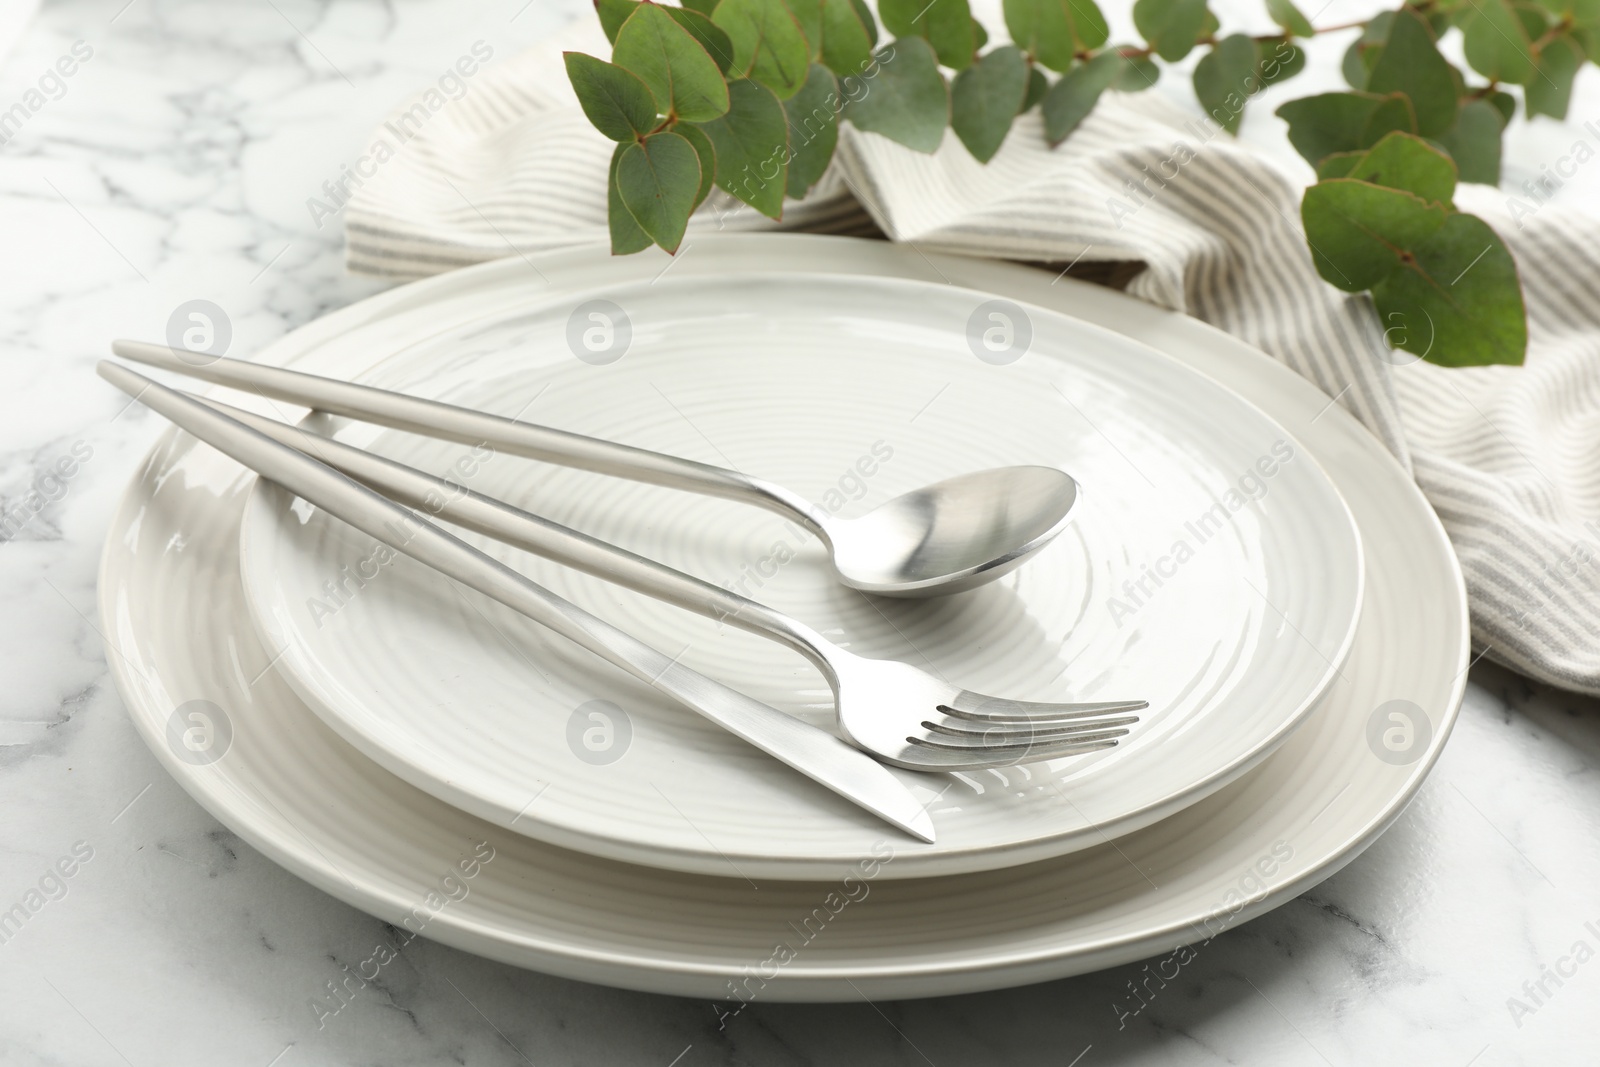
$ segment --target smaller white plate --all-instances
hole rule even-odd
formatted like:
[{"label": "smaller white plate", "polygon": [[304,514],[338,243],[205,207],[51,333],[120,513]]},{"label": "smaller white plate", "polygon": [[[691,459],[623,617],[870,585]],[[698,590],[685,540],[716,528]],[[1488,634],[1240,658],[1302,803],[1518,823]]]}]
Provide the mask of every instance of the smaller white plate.
[{"label": "smaller white plate", "polygon": [[[361,380],[759,474],[847,515],[922,484],[971,470],[1017,463],[1059,464],[1082,482],[1084,494],[1071,532],[1013,575],[973,592],[932,601],[876,601],[838,585],[818,544],[759,509],[352,424],[340,438],[443,475],[777,606],[864,654],[908,660],[976,691],[1026,700],[1149,699],[1152,708],[1123,746],[1094,755],[962,776],[903,774],[934,815],[937,844],[897,840],[891,879],[993,869],[1067,853],[1146,826],[1220,788],[1271,752],[1306,715],[1346,657],[1362,600],[1359,538],[1344,503],[1322,470],[1285,430],[1236,395],[1164,355],[1097,327],[1037,308],[1002,307],[1027,338],[1023,358],[1000,364],[978,357],[992,296],[905,280],[770,274],[627,286],[489,314],[458,330],[415,341]],[[244,583],[253,614],[291,685],[341,735],[398,776],[464,810],[529,836],[605,857],[705,874],[792,879],[836,877],[889,831],[871,817],[585,652],[267,486],[253,496],[242,529]],[[792,651],[475,536],[471,539],[529,576],[689,665],[800,718],[831,727],[832,699],[820,676]],[[575,311],[599,299],[625,311],[631,336],[623,358],[603,365],[575,357],[568,341]]]}]

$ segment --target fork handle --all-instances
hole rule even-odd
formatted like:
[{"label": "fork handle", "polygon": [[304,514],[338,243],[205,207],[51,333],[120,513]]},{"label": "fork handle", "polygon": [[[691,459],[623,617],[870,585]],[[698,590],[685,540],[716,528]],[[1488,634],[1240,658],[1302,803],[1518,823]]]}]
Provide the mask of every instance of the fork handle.
[{"label": "fork handle", "polygon": [[779,485],[716,466],[399,393],[277,367],[223,357],[191,362],[171,347],[119,339],[112,344],[112,352],[127,359],[224,386],[419,435],[473,445],[487,443],[500,450],[528,458],[662,486],[753,504],[794,519],[832,547],[824,528],[826,514],[799,495]]},{"label": "fork handle", "polygon": [[707,617],[782,641],[810,659],[832,682],[834,669],[824,656],[825,638],[800,621],[744,596],[445,479],[315,433],[238,409],[208,397],[197,400],[281,443],[311,456],[394,500],[524,550]]}]

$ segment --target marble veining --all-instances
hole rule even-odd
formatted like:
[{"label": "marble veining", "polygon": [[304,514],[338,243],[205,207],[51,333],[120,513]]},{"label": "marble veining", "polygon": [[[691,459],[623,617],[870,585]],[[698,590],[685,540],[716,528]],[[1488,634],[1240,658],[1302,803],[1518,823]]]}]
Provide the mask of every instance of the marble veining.
[{"label": "marble veining", "polygon": [[[1592,1025],[1600,977],[1600,703],[1538,687],[1494,666],[1475,665],[1462,719],[1434,775],[1392,829],[1347,868],[1282,908],[1184,953],[1024,989],[926,1001],[799,1006],[758,1003],[724,1020],[725,1005],[600,988],[502,966],[417,938],[324,895],[266,860],[193,803],[145,751],[111,686],[94,620],[96,564],[110,510],[162,423],[97,380],[91,370],[112,336],[160,338],[178,305],[203,298],[225,309],[238,353],[382,287],[343,274],[338,225],[317,226],[305,203],[352,158],[389,107],[481,38],[505,58],[588,7],[579,0],[498,0],[466,6],[435,0],[228,0],[224,3],[72,0],[39,11],[0,63],[0,110],[21,99],[77,41],[93,53],[0,149],[0,396],[0,663],[0,912],[21,903],[27,919],[0,932],[0,1062],[11,1064],[623,1064],[1168,1064],[1574,1064],[1600,1061]],[[1512,171],[1571,136],[1543,121],[1513,141]],[[1280,144],[1282,135],[1263,106],[1246,122],[1246,140]],[[349,976],[382,945],[394,955],[369,982]],[[1579,118],[1600,110],[1587,74],[1573,108]],[[1336,22],[1372,6],[1348,0]]]}]

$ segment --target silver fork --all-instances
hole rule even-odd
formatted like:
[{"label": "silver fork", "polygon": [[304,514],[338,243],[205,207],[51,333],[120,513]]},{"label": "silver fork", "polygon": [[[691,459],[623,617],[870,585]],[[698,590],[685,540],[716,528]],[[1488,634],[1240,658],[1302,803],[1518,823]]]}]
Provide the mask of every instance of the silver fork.
[{"label": "silver fork", "polygon": [[805,655],[826,677],[834,693],[840,729],[851,742],[891,765],[923,771],[974,770],[1086,753],[1115,746],[1148,703],[1142,700],[1083,703],[1041,703],[1006,700],[960,688],[908,663],[868,658],[839,647],[803,623],[768,606],[465,487],[331,439],[204,398],[197,398],[220,412],[317,459],[397,501],[428,510],[433,516],[644,594],[786,644]]}]

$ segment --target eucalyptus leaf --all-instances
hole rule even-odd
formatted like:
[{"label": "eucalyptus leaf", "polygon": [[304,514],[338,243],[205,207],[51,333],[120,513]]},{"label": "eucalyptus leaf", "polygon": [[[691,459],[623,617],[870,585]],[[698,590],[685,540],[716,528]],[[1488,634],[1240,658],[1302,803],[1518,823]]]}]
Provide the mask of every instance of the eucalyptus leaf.
[{"label": "eucalyptus leaf", "polygon": [[614,44],[619,31],[628,18],[639,5],[639,0],[594,0],[597,16],[608,41]]},{"label": "eucalyptus leaf", "polygon": [[930,6],[936,6],[938,0],[878,0],[878,14],[885,29],[891,34],[897,36],[921,36],[922,32],[916,21],[918,13]]},{"label": "eucalyptus leaf", "polygon": [[1111,85],[1123,67],[1123,59],[1113,50],[1108,50],[1071,69],[1054,84],[1045,96],[1042,107],[1047,139],[1052,146],[1061,143],[1093,109],[1102,93]]},{"label": "eucalyptus leaf", "polygon": [[1577,42],[1584,48],[1586,57],[1591,62],[1600,63],[1600,25],[1576,26],[1570,31]]},{"label": "eucalyptus leaf", "polygon": [[1302,204],[1302,221],[1315,266],[1324,280],[1347,292],[1361,292],[1384,280],[1400,266],[1402,254],[1441,228],[1449,211],[1444,205],[1428,202],[1413,194],[1347,178],[1323,180],[1306,191]]},{"label": "eucalyptus leaf", "polygon": [[877,69],[864,96],[850,100],[844,115],[858,128],[880,134],[917,151],[928,153],[935,151],[941,142],[950,117],[949,92],[931,45],[919,36],[899,39],[875,52]]},{"label": "eucalyptus leaf", "polygon": [[809,48],[808,58],[813,61],[819,58],[823,32],[822,0],[785,0],[787,7],[799,26]]},{"label": "eucalyptus leaf", "polygon": [[604,135],[614,141],[630,141],[651,131],[657,123],[658,108],[649,88],[635,75],[623,68],[582,53],[564,52],[564,60],[569,79],[588,120]]},{"label": "eucalyptus leaf", "polygon": [[1366,151],[1354,150],[1355,151],[1337,152],[1326,156],[1316,165],[1317,181],[1323,181],[1333,178],[1349,178],[1352,171],[1367,155]]},{"label": "eucalyptus leaf", "polygon": [[1416,136],[1397,132],[1389,134],[1355,160],[1353,166],[1342,176],[1412,193],[1424,200],[1449,206],[1452,202],[1457,180],[1457,167],[1447,155]]},{"label": "eucalyptus leaf", "polygon": [[967,0],[934,0],[919,21],[926,26],[924,35],[933,47],[941,64],[958,72],[967,68],[974,62],[979,46],[975,21],[971,14]]},{"label": "eucalyptus leaf", "polygon": [[729,105],[726,83],[716,63],[703,47],[659,5],[641,3],[618,31],[612,62],[636,74],[649,88],[657,103],[671,116],[691,122],[705,121],[724,113]]},{"label": "eucalyptus leaf", "polygon": [[642,229],[623,201],[618,184],[618,162],[629,144],[617,144],[609,164],[608,187],[608,225],[612,255],[629,255],[651,247],[654,243],[650,236]]},{"label": "eucalyptus leaf", "polygon": [[1045,21],[1041,17],[1042,0],[1002,0],[1003,17],[1012,40],[1039,64],[1049,69],[1061,72],[1070,68],[1074,61],[1075,48],[1070,31],[1062,20]]},{"label": "eucalyptus leaf", "polygon": [[1355,90],[1366,90],[1369,74],[1383,53],[1383,46],[1395,16],[1395,12],[1380,12],[1367,24],[1362,33],[1350,46],[1344,55],[1341,68],[1347,83]]},{"label": "eucalyptus leaf", "polygon": [[1363,37],[1359,37],[1348,46],[1341,62],[1341,72],[1350,88],[1364,92],[1370,71],[1381,51],[1381,46],[1370,44]]},{"label": "eucalyptus leaf", "polygon": [[1072,67],[1078,54],[1100,48],[1106,42],[1109,32],[1105,18],[1093,0],[1003,0],[1004,19],[1014,42],[1038,62],[1053,71],[1064,73]]},{"label": "eucalyptus leaf", "polygon": [[1125,56],[1110,86],[1111,89],[1124,92],[1141,92],[1154,87],[1159,80],[1161,68],[1146,56]]},{"label": "eucalyptus leaf", "polygon": [[643,231],[657,244],[670,253],[675,253],[681,243],[701,180],[699,157],[690,142],[676,132],[660,132],[642,141],[624,146],[617,164],[617,179],[622,201]]},{"label": "eucalyptus leaf", "polygon": [[766,86],[781,100],[796,93],[809,75],[810,48],[799,24],[783,0],[721,0],[712,17],[714,23],[724,31],[732,41],[735,58],[729,72],[734,78],[748,78]]},{"label": "eucalyptus leaf", "polygon": [[1540,113],[1564,121],[1569,107],[1574,80],[1585,59],[1583,50],[1570,34],[1563,33],[1546,42],[1539,50],[1535,74],[1524,87],[1524,101],[1528,118]]},{"label": "eucalyptus leaf", "polygon": [[1136,0],[1132,12],[1136,29],[1162,59],[1172,63],[1183,59],[1195,46],[1201,36],[1207,13],[1207,0]]},{"label": "eucalyptus leaf", "polygon": [[1109,36],[1109,25],[1094,0],[1054,0],[1055,8],[1072,27],[1073,34],[1081,49],[1085,51],[1097,49],[1105,44]]},{"label": "eucalyptus leaf", "polygon": [[1448,130],[1455,124],[1459,91],[1451,66],[1439,52],[1428,24],[1410,7],[1396,11],[1379,58],[1369,74],[1365,87],[1367,91],[1382,94],[1403,92],[1412,102],[1417,131],[1426,136],[1433,136]]},{"label": "eucalyptus leaf", "polygon": [[1257,71],[1259,59],[1258,45],[1251,37],[1236,33],[1217,43],[1197,64],[1193,75],[1194,89],[1201,105],[1219,126],[1231,133],[1237,133],[1246,101],[1262,87]]},{"label": "eucalyptus leaf", "polygon": [[813,64],[805,84],[800,91],[784,103],[788,132],[789,157],[787,169],[786,192],[790,198],[801,199],[822,176],[832,159],[838,141],[838,124],[842,101],[834,75],[825,66]]},{"label": "eucalyptus leaf", "polygon": [[1277,109],[1276,114],[1289,124],[1288,139],[1299,154],[1314,166],[1329,155],[1361,149],[1363,130],[1382,97],[1362,92],[1335,92],[1310,96],[1287,102]]},{"label": "eucalyptus leaf", "polygon": [[1502,118],[1503,125],[1509,125],[1516,115],[1516,98],[1509,93],[1499,90],[1495,90],[1485,94],[1484,99],[1498,111]]},{"label": "eucalyptus leaf", "polygon": [[820,58],[824,65],[841,77],[858,76],[870,65],[874,43],[873,36],[863,24],[856,8],[849,0],[822,0],[822,36]]},{"label": "eucalyptus leaf", "polygon": [[716,162],[715,182],[717,186],[771,218],[781,218],[787,183],[787,167],[790,152],[788,118],[783,105],[770,89],[750,79],[740,79],[729,83],[730,107],[725,115],[702,126],[714,146]]},{"label": "eucalyptus leaf", "polygon": [[703,47],[716,63],[720,71],[726,74],[733,60],[733,47],[730,38],[704,14],[685,8],[666,6],[662,8]]},{"label": "eucalyptus leaf", "polygon": [[972,23],[973,27],[974,47],[976,51],[980,51],[985,48],[989,41],[989,36],[987,31],[977,19],[973,18]]},{"label": "eucalyptus leaf", "polygon": [[708,17],[713,13],[719,0],[681,0],[683,8],[694,11]]},{"label": "eucalyptus leaf", "polygon": [[1471,10],[1462,23],[1464,53],[1470,66],[1479,73],[1495,81],[1522,84],[1534,76],[1535,66],[1526,26],[1507,0],[1472,0]]},{"label": "eucalyptus leaf", "polygon": [[971,64],[977,47],[973,18],[967,0],[879,0],[879,14],[886,29],[897,37],[921,36],[930,42],[941,64],[959,71]]},{"label": "eucalyptus leaf", "polygon": [[1029,68],[1020,50],[1013,46],[1005,46],[991,51],[956,76],[951,88],[951,125],[954,132],[973,156],[981,162],[988,162],[1000,148],[1025,97],[1029,78]]},{"label": "eucalyptus leaf", "polygon": [[1374,145],[1390,133],[1396,131],[1413,134],[1418,132],[1411,100],[1404,93],[1394,93],[1380,99],[1365,124],[1360,135],[1359,147],[1366,148]]},{"label": "eucalyptus leaf", "polygon": [[713,187],[715,171],[715,150],[709,138],[701,128],[689,123],[677,123],[672,130],[687,140],[695,151],[700,165],[700,182],[695,195],[691,212],[702,204]]},{"label": "eucalyptus leaf", "polygon": [[865,0],[849,0],[856,11],[859,19],[867,30],[869,35],[871,48],[876,48],[879,40],[877,21]]},{"label": "eucalyptus leaf", "polygon": [[1029,112],[1042,100],[1050,87],[1049,78],[1039,66],[1030,66],[1029,71],[1028,83],[1022,103],[1019,109],[1019,114]]},{"label": "eucalyptus leaf", "polygon": [[1306,55],[1303,49],[1288,41],[1263,42],[1259,49],[1258,73],[1264,86],[1269,86],[1286,80],[1302,72],[1306,64]]},{"label": "eucalyptus leaf", "polygon": [[1528,0],[1510,0],[1512,11],[1521,23],[1531,43],[1540,40],[1551,27],[1548,15],[1539,5]]},{"label": "eucalyptus leaf", "polygon": [[1506,120],[1494,104],[1485,99],[1467,101],[1461,109],[1456,126],[1437,139],[1456,163],[1460,181],[1493,185],[1499,185],[1501,166],[1502,136]]},{"label": "eucalyptus leaf", "polygon": [[1415,244],[1403,266],[1373,288],[1372,295],[1390,342],[1440,365],[1457,367],[1493,364],[1522,364],[1527,344],[1526,314],[1516,264],[1504,244],[1488,225],[1473,215],[1451,214],[1437,231]]},{"label": "eucalyptus leaf", "polygon": [[1313,37],[1315,31],[1309,20],[1303,15],[1291,0],[1265,0],[1269,17],[1290,35],[1306,38]]}]

